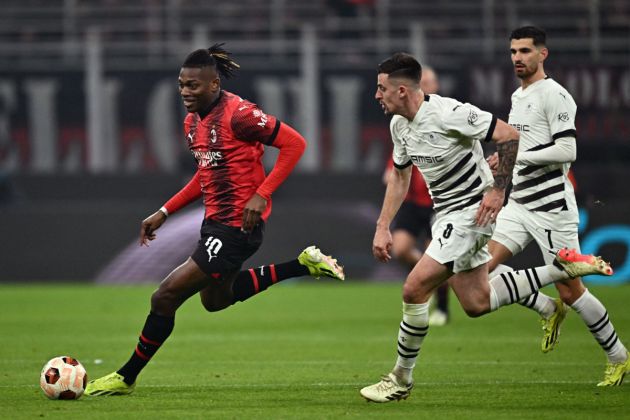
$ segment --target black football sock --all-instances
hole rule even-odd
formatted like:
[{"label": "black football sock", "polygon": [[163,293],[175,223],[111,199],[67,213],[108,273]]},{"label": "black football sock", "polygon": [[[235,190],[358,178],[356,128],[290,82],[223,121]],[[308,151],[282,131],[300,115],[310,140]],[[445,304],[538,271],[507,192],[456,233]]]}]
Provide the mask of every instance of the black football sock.
[{"label": "black football sock", "polygon": [[124,377],[124,381],[129,385],[134,383],[138,375],[157,351],[162,344],[170,335],[174,327],[174,317],[167,317],[155,314],[152,311],[148,316],[134,352],[128,362],[120,369],[116,372]]},{"label": "black football sock", "polygon": [[275,264],[240,271],[232,286],[234,302],[243,301],[265,290],[272,285],[283,280],[290,278],[309,275],[309,269],[302,265],[296,259],[285,263],[275,265]]}]

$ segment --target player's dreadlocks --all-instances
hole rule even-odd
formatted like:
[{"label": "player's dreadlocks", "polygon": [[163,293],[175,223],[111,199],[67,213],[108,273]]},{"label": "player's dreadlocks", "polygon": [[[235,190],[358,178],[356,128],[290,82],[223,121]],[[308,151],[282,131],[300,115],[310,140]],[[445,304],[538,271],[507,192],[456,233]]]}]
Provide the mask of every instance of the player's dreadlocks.
[{"label": "player's dreadlocks", "polygon": [[231,53],[223,48],[224,43],[217,43],[206,49],[199,49],[194,51],[186,57],[182,67],[198,67],[215,66],[220,75],[226,78],[230,78],[234,76],[236,70],[241,66],[230,58]]}]

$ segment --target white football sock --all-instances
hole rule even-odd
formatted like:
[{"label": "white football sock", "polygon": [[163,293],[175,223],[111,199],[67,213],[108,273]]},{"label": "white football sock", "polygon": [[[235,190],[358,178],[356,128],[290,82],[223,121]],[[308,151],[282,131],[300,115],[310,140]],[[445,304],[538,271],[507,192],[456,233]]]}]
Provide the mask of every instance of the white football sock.
[{"label": "white football sock", "polygon": [[502,273],[504,273],[509,271],[513,271],[515,270],[511,267],[503,264],[498,264],[495,268],[494,270],[489,273],[489,278],[492,278]]},{"label": "white football sock", "polygon": [[399,328],[398,341],[398,357],[394,370],[394,374],[402,380],[404,384],[408,384],[412,382],[412,371],[415,365],[416,360],[419,354],[421,345],[428,331],[429,303],[417,304],[409,304],[403,302],[403,318]]},{"label": "white football sock", "polygon": [[542,318],[549,319],[554,313],[556,309],[556,304],[554,299],[550,297],[539,291],[538,291],[528,297],[519,301],[519,304],[534,310],[539,313]]},{"label": "white football sock", "polygon": [[595,339],[607,354],[609,361],[615,363],[624,362],[626,359],[626,354],[627,350],[617,335],[613,325],[610,321],[606,310],[602,303],[593,295],[587,289],[580,298],[577,299],[571,306],[581,317]]},{"label": "white football sock", "polygon": [[535,293],[541,288],[549,284],[559,280],[563,280],[568,278],[567,273],[553,265],[548,265],[530,269],[511,271],[499,274],[490,279],[490,308],[492,312],[500,307],[511,304],[526,298]]},{"label": "white football sock", "polygon": [[[538,291],[525,298],[520,300],[519,304],[534,310],[539,313],[540,316],[546,319],[552,316],[556,309],[555,301],[550,297]],[[493,278],[498,275],[510,271],[514,270],[510,267],[499,263],[494,270],[490,273],[489,277]]]}]

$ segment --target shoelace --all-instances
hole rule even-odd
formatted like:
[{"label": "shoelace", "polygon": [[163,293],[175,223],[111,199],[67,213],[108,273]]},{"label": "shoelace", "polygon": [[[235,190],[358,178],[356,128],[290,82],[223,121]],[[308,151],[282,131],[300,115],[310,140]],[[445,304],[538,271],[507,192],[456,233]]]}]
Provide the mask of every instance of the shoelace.
[{"label": "shoelace", "polygon": [[551,330],[548,327],[547,322],[548,320],[544,319],[544,318],[540,320],[541,324],[542,324],[541,327],[544,332],[547,332]]},{"label": "shoelace", "polygon": [[377,389],[380,391],[387,391],[391,390],[394,386],[393,382],[389,376],[386,375],[381,377],[381,382],[377,385]]},{"label": "shoelace", "polygon": [[615,365],[611,363],[607,363],[607,366],[605,372],[605,377],[607,377],[613,374],[615,369]]}]

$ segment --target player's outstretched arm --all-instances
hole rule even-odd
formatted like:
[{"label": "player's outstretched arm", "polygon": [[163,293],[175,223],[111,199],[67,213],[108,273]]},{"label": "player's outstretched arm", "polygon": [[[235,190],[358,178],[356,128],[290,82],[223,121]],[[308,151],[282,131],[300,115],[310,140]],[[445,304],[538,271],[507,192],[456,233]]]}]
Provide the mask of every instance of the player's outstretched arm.
[{"label": "player's outstretched arm", "polygon": [[513,127],[501,120],[497,120],[496,126],[491,139],[496,143],[498,163],[494,177],[495,182],[492,188],[486,193],[478,210],[476,216],[476,221],[479,226],[484,226],[495,221],[497,216],[503,205],[505,196],[505,190],[510,182],[518,150],[519,134]]}]

